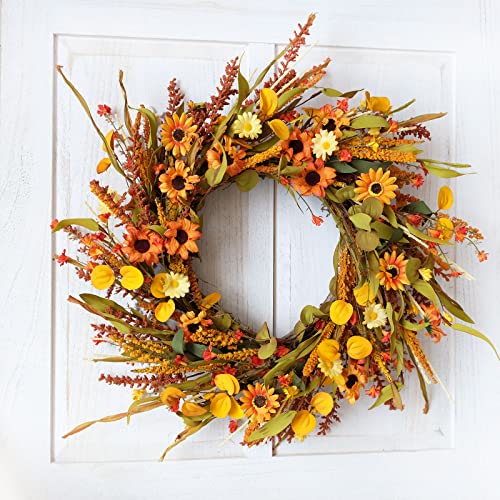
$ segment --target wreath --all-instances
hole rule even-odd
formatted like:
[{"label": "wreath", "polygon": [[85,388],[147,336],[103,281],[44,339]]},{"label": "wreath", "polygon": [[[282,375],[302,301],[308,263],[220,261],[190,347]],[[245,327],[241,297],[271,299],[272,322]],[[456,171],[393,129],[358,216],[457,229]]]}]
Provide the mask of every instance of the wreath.
[{"label": "wreath", "polygon": [[[435,209],[414,194],[429,174],[447,179],[460,176],[467,165],[420,158],[419,144],[431,138],[425,122],[442,117],[444,113],[428,114],[398,121],[395,116],[414,101],[395,108],[388,98],[366,93],[357,106],[350,103],[358,91],[344,92],[319,86],[330,59],[300,74],[294,66],[314,19],[312,14],[304,25],[298,27],[286,48],[251,83],[241,74],[238,57],[228,62],[215,95],[203,103],[187,102],[175,79],[169,83],[167,110],[159,116],[147,107],[130,107],[121,72],[119,80],[125,103],[121,119],[106,105],[98,105],[97,112],[111,131],[106,135],[100,130],[85,100],[58,66],[60,75],[78,98],[102,141],[106,155],[97,165],[98,175],[113,167],[126,180],[126,190],[121,194],[97,180],[90,181],[90,190],[100,202],[100,212],[91,218],[53,220],[52,231],[63,230],[77,245],[77,256],[55,255],[57,263],[74,265],[77,275],[103,294],[87,293],[67,299],[100,318],[92,327],[94,344],[110,344],[119,354],[96,357],[95,361],[124,363],[124,375],[101,374],[101,381],[133,388],[133,402],[126,412],[81,424],[64,437],[74,434],[98,422],[114,421],[159,408],[177,414],[186,427],[164,453],[215,420],[228,418],[229,433],[241,432],[241,445],[251,446],[270,440],[275,447],[285,440],[302,440],[315,430],[324,435],[338,419],[339,401],[345,398],[352,406],[361,396],[375,399],[371,409],[382,405],[402,410],[401,390],[407,372],[416,372],[428,412],[427,384],[441,382],[421,346],[422,334],[438,343],[448,327],[490,341],[470,325],[474,322],[441,285],[468,273],[452,260],[449,251],[455,243],[469,243],[483,262],[488,255],[477,246],[483,238],[479,230],[447,212],[453,205],[453,192],[447,185],[440,188]],[[305,306],[292,332],[280,337],[265,324],[255,332],[222,307],[220,293],[202,294],[193,266],[202,232],[202,211],[208,194],[234,183],[245,193],[267,178],[279,183],[300,205],[311,195],[322,202],[322,214],[310,213],[316,226],[331,216],[341,234],[334,256],[334,273],[327,298],[318,306]],[[303,106],[320,95],[329,102],[319,107]]]}]

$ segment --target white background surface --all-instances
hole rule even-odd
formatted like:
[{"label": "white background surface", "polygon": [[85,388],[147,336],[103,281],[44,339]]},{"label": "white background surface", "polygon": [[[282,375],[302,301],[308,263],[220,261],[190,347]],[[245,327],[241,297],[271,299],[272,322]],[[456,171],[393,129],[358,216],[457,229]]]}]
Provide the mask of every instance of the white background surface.
[{"label": "white background surface", "polygon": [[[211,427],[176,450],[163,465],[155,460],[181,428],[180,422],[161,411],[137,417],[128,427],[123,423],[100,425],[66,441],[59,437],[78,422],[124,410],[130,402],[130,392],[95,382],[104,367],[84,361],[96,351],[90,340],[89,315],[65,303],[66,296],[84,291],[67,270],[54,269],[50,255],[68,245],[63,235],[53,242],[47,225],[55,217],[86,215],[86,202],[94,203],[85,189],[101,155],[99,142],[70,91],[55,77],[54,64],[61,64],[94,109],[98,102],[121,108],[117,74],[123,68],[131,102],[164,109],[168,82],[175,75],[194,102],[208,98],[229,58],[243,53],[247,74],[264,65],[312,10],[319,14],[309,41],[318,43],[301,64],[315,64],[328,55],[333,59],[324,85],[344,90],[366,88],[374,95],[389,95],[396,105],[417,97],[413,112],[448,111],[450,115],[430,126],[435,143],[426,152],[436,158],[474,163],[477,174],[458,181],[456,213],[483,228],[491,260],[479,266],[471,252],[460,251],[459,262],[479,280],[459,283],[455,292],[479,327],[499,345],[497,202],[500,178],[497,167],[500,72],[496,63],[499,40],[500,5],[492,1],[422,1],[413,4],[393,1],[314,2],[224,1],[65,1],[3,0],[1,14],[2,24],[0,138],[2,146],[0,184],[1,218],[0,256],[2,260],[0,339],[0,499],[85,499],[97,496],[104,499],[181,498],[263,498],[344,497],[381,499],[498,498],[497,466],[499,397],[498,365],[487,345],[453,332],[430,352],[431,361],[452,393],[452,403],[437,386],[431,388],[431,409],[427,416],[422,415],[417,383],[410,383],[403,394],[406,412],[388,412],[384,407],[368,413],[369,400],[342,409],[342,423],[328,436],[281,448],[274,457],[268,447],[245,449],[232,442],[220,446],[227,433],[227,421]],[[225,306],[256,327],[266,319],[277,336],[285,334],[297,320],[301,307],[324,299],[331,275],[331,254],[338,235],[330,220],[318,229],[279,188],[266,181],[247,195],[232,189],[214,195],[208,202],[199,272],[207,291],[220,290]],[[424,195],[432,203],[440,182],[433,180]]]}]

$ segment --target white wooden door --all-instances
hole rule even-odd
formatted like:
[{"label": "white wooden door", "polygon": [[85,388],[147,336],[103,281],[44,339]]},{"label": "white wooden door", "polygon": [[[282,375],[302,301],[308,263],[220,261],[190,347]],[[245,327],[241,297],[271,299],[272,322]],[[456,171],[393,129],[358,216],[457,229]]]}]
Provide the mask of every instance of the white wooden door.
[{"label": "white wooden door", "polygon": [[[93,107],[103,102],[119,109],[118,69],[123,68],[131,102],[163,109],[168,81],[175,75],[193,101],[204,100],[215,86],[228,58],[243,54],[246,74],[265,65],[312,9],[319,14],[310,40],[315,43],[303,65],[331,56],[333,60],[325,85],[346,90],[364,88],[402,103],[416,96],[415,112],[449,111],[448,117],[432,125],[432,157],[473,163],[478,174],[457,182],[458,214],[479,225],[487,235],[491,261],[480,267],[466,251],[459,259],[479,280],[461,283],[455,292],[482,329],[500,344],[497,282],[499,240],[496,205],[500,184],[496,160],[500,154],[497,118],[500,114],[500,69],[496,63],[499,44],[500,5],[492,0],[423,0],[411,4],[394,0],[366,0],[362,2],[233,0],[172,2],[157,0],[62,1],[4,0],[1,13],[1,223],[0,436],[0,499],[87,499],[97,495],[103,499],[175,498],[267,498],[340,497],[382,499],[498,499],[497,454],[500,441],[496,423],[500,411],[498,365],[485,344],[452,333],[431,351],[431,360],[454,398],[450,402],[440,387],[432,387],[430,413],[424,417],[416,380],[405,389],[406,412],[389,412],[383,407],[367,413],[368,401],[342,408],[342,421],[328,437],[313,437],[278,450],[274,457],[270,447],[242,448],[232,441],[224,443],[226,428],[213,426],[177,449],[164,464],[157,463],[158,455],[180,430],[180,422],[161,413],[139,416],[130,422],[100,425],[66,441],[60,435],[79,422],[120,411],[129,405],[130,392],[96,382],[99,374],[107,369],[84,360],[92,354],[88,315],[65,302],[66,296],[82,289],[70,274],[53,266],[50,256],[68,242],[52,239],[47,225],[56,216],[85,214],[87,201],[86,186],[99,157],[99,143],[78,105],[55,74],[54,65],[60,63]],[[303,305],[318,303],[324,298],[332,272],[331,255],[338,236],[332,224],[315,227],[278,188],[267,181],[246,195],[233,189],[214,195],[207,205],[200,271],[207,290],[221,290],[224,305],[254,327],[266,320],[280,336],[293,326]]]}]

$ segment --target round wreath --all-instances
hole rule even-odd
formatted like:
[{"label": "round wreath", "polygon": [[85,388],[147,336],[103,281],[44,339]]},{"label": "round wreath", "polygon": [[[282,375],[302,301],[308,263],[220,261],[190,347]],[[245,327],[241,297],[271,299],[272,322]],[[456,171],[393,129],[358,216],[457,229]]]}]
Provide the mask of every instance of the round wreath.
[{"label": "round wreath", "polygon": [[[339,399],[355,404],[360,396],[375,398],[373,405],[404,409],[400,394],[406,370],[417,372],[428,412],[426,385],[440,380],[419,344],[422,333],[437,342],[445,335],[444,326],[489,340],[469,325],[472,321],[457,302],[447,295],[440,283],[467,273],[450,259],[448,251],[453,241],[472,244],[481,262],[488,255],[478,248],[481,232],[446,212],[453,204],[453,193],[447,185],[440,188],[436,210],[404,188],[420,188],[428,173],[444,178],[458,177],[465,165],[418,158],[420,143],[431,138],[423,123],[444,116],[441,112],[398,121],[394,116],[413,102],[394,108],[388,98],[366,95],[356,107],[349,103],[356,93],[318,87],[329,60],[300,74],[293,66],[315,16],[311,16],[295,33],[287,47],[265,68],[251,85],[240,72],[238,57],[228,63],[215,96],[205,103],[186,102],[174,78],[169,84],[167,112],[160,116],[142,106],[132,118],[121,73],[120,81],[125,103],[122,123],[106,104],[96,110],[112,130],[105,136],[99,129],[84,98],[57,68],[84,108],[103,142],[107,156],[97,164],[98,175],[112,167],[127,180],[127,189],[122,195],[92,179],[89,188],[101,203],[101,212],[93,218],[54,220],[52,231],[63,229],[78,245],[79,258],[56,254],[57,262],[75,266],[78,277],[105,291],[105,296],[82,292],[79,298],[68,298],[107,322],[92,325],[95,344],[109,343],[121,352],[119,356],[95,358],[100,361],[122,361],[128,367],[124,376],[102,375],[104,382],[133,387],[133,402],[125,413],[78,425],[68,436],[99,422],[116,420],[160,407],[175,413],[184,421],[185,428],[165,452],[216,419],[229,418],[229,432],[242,430],[241,443],[248,446],[271,440],[275,447],[284,440],[302,439],[316,429],[323,435],[338,418]],[[321,200],[324,216],[331,216],[340,231],[329,295],[319,307],[305,306],[293,331],[282,338],[271,334],[266,324],[256,333],[220,306],[220,294],[202,295],[192,264],[202,232],[200,214],[209,193],[235,182],[243,192],[251,189],[263,178],[271,178],[301,202],[311,195]],[[319,108],[302,106],[318,95],[330,100]],[[324,218],[311,212],[313,224],[320,225]],[[122,304],[110,299],[121,296]]]}]

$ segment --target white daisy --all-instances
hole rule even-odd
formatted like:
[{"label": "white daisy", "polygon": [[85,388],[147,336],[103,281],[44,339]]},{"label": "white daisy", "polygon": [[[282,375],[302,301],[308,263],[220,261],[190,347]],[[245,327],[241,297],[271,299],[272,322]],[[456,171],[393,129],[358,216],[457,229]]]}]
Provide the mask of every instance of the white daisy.
[{"label": "white daisy", "polygon": [[328,377],[331,378],[341,375],[343,371],[343,366],[340,358],[333,361],[331,365],[329,363],[325,362],[320,358],[318,362],[318,366],[323,374]]},{"label": "white daisy", "polygon": [[312,140],[313,148],[313,152],[316,157],[325,160],[327,156],[332,154],[338,148],[338,144],[334,132],[321,129],[315,136]]},{"label": "white daisy", "polygon": [[240,136],[238,137],[254,139],[262,132],[262,125],[260,120],[256,114],[249,112],[245,112],[239,115],[238,116],[234,123],[234,132]]},{"label": "white daisy", "polygon": [[387,318],[387,314],[385,309],[382,305],[378,304],[369,304],[366,308],[364,314],[364,318],[363,324],[371,329],[375,328],[380,327],[386,324]]},{"label": "white daisy", "polygon": [[178,273],[171,272],[166,274],[163,287],[163,290],[166,297],[174,298],[178,298],[183,297],[187,294],[190,288],[190,283],[188,278],[186,275]]}]

